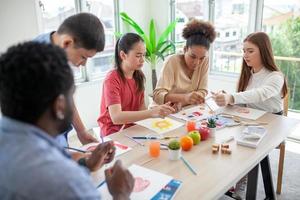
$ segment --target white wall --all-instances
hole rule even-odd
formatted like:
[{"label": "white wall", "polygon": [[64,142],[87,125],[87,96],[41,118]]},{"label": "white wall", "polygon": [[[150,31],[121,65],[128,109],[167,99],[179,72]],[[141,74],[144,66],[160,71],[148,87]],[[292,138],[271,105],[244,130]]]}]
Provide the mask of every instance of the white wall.
[{"label": "white wall", "polygon": [[0,41],[0,52],[5,51],[9,46],[18,42],[31,39],[38,34],[38,24],[36,14],[35,0],[0,0],[0,30],[1,34]]}]

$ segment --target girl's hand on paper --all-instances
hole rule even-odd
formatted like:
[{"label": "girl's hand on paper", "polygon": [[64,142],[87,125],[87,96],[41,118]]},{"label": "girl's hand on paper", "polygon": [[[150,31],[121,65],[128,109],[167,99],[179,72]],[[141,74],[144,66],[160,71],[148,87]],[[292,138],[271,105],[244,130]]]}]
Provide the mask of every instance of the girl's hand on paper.
[{"label": "girl's hand on paper", "polygon": [[175,113],[175,109],[169,105],[171,105],[171,103],[169,102],[167,103],[162,105],[156,106],[151,108],[151,117],[156,118],[154,117],[159,117],[163,118],[173,113]]}]

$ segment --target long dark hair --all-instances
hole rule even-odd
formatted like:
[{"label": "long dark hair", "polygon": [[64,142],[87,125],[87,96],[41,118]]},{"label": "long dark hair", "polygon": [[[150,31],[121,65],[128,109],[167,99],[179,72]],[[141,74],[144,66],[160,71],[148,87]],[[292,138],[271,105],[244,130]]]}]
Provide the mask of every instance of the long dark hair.
[{"label": "long dark hair", "polygon": [[[122,77],[123,81],[126,81],[122,67],[121,69],[122,60],[120,56],[120,52],[122,51],[127,54],[133,47],[134,45],[135,44],[139,42],[144,42],[143,40],[138,34],[134,33],[127,33],[117,40],[115,48],[115,57],[114,55],[115,63],[115,67],[120,76]],[[133,74],[133,78],[135,81],[138,87],[138,90],[139,92],[144,91],[145,87],[145,77],[144,73],[140,70],[135,70],[135,72]]]},{"label": "long dark hair", "polygon": [[[256,32],[247,36],[244,40],[244,43],[248,41],[252,43],[258,47],[260,52],[261,60],[264,67],[271,71],[279,71],[280,73],[280,69],[276,66],[274,59],[271,43],[269,38],[267,34],[263,32]],[[238,92],[246,91],[245,90],[249,82],[251,75],[251,69],[246,63],[244,59],[243,58],[243,62],[240,76],[238,84]],[[284,79],[284,82],[281,93],[283,99],[287,95],[287,91],[288,92],[286,79]]]}]

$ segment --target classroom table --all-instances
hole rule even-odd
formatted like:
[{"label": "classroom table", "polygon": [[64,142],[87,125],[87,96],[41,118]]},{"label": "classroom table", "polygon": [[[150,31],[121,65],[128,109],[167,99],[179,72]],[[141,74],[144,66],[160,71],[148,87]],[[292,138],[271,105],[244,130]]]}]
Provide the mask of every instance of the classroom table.
[{"label": "classroom table", "polygon": [[[276,199],[273,184],[269,162],[268,154],[274,149],[298,126],[300,121],[294,119],[267,113],[257,120],[269,123],[263,126],[267,129],[267,134],[256,149],[241,146],[236,144],[235,140],[228,142],[232,151],[231,155],[221,154],[212,154],[211,145],[217,141],[228,136],[238,134],[245,128],[244,126],[228,127],[217,130],[216,137],[200,142],[200,144],[193,147],[190,151],[182,152],[185,159],[195,168],[197,175],[194,175],[184,164],[181,160],[175,161],[168,160],[168,151],[161,150],[161,155],[157,158],[153,158],[148,155],[148,141],[145,141],[145,146],[141,146],[123,135],[138,136],[155,135],[155,133],[148,129],[141,126],[136,125],[117,133],[110,135],[110,138],[133,148],[132,150],[118,157],[126,167],[135,164],[167,174],[183,182],[182,186],[176,195],[174,199],[217,199],[223,195],[243,177],[248,174],[247,196],[246,199],[256,199],[257,181],[259,165],[261,165],[266,195],[269,199]],[[166,136],[181,136],[186,134],[185,125],[175,130],[167,133]],[[101,179],[103,180],[103,171],[100,170],[91,174],[96,185]],[[167,143],[167,141],[162,140],[162,142]]]}]

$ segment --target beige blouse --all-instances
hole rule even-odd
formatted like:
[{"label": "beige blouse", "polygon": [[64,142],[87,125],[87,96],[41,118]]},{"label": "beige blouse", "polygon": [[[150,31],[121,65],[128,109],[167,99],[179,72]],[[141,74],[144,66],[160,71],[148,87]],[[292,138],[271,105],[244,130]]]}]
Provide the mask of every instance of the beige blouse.
[{"label": "beige blouse", "polygon": [[199,93],[204,98],[207,94],[208,70],[208,65],[209,61],[208,57],[205,57],[198,67],[196,67],[191,78],[188,77],[184,71],[184,67],[186,66],[184,59],[184,54],[176,54],[169,57],[165,62],[161,71],[160,76],[155,89],[153,92],[153,100],[158,104],[163,104],[164,102],[165,95],[169,93],[188,93],[195,91]]}]

